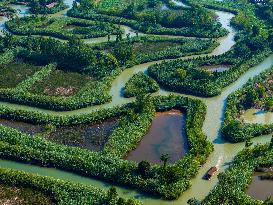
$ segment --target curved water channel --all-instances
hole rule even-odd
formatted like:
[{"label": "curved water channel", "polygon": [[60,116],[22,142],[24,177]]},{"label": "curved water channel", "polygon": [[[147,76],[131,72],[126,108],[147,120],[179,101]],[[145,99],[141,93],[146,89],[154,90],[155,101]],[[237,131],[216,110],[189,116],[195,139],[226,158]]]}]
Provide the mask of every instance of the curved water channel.
[{"label": "curved water channel", "polygon": [[[273,66],[273,55],[270,55],[259,64],[250,69],[237,80],[229,86],[224,89],[221,95],[210,98],[200,98],[187,95],[182,95],[193,98],[197,98],[203,101],[207,107],[207,113],[203,128],[203,132],[207,135],[209,140],[213,142],[215,151],[210,156],[205,164],[200,168],[199,173],[192,181],[192,187],[188,190],[176,201],[167,201],[160,199],[153,198],[128,188],[116,187],[121,196],[135,198],[142,201],[146,205],[186,205],[188,199],[194,197],[198,199],[203,199],[217,183],[217,177],[215,177],[210,181],[202,180],[203,176],[210,167],[217,165],[222,172],[228,165],[239,151],[243,149],[245,143],[232,144],[224,141],[220,134],[220,128],[223,121],[226,101],[228,95],[240,88],[251,78],[257,75]],[[112,102],[104,105],[94,106],[72,111],[62,112],[58,112],[22,105],[4,102],[0,102],[0,105],[5,105],[15,109],[19,109],[49,113],[56,115],[68,115],[94,112],[99,109],[114,107],[112,106],[128,103],[134,99],[129,99],[123,98],[121,91],[125,84],[135,72],[145,72],[149,66],[163,61],[156,61],[135,66],[125,70],[113,81],[110,93],[112,97]],[[90,178],[82,177],[75,174],[55,169],[35,166],[4,160],[0,160],[0,166],[3,167],[26,171],[26,172],[35,173],[45,176],[51,176],[55,178],[62,179],[85,184],[93,185],[100,188],[105,189],[110,187],[110,185],[102,181]],[[220,45],[209,54],[207,55],[220,55],[228,51],[235,43],[234,39],[235,31],[230,25],[230,20],[235,15],[217,10],[218,19],[222,26],[228,30],[229,34],[225,37],[218,39]],[[269,142],[271,135],[267,135],[253,139],[254,144]],[[168,95],[170,94],[181,95],[183,94],[173,93],[160,88],[160,91],[153,95]],[[198,56],[187,56],[180,59],[185,59],[197,57]],[[70,5],[72,5],[71,0],[64,1]],[[0,24],[3,25],[3,19],[0,19]],[[127,30],[131,32],[131,28]],[[198,55],[202,56],[206,55]]]}]

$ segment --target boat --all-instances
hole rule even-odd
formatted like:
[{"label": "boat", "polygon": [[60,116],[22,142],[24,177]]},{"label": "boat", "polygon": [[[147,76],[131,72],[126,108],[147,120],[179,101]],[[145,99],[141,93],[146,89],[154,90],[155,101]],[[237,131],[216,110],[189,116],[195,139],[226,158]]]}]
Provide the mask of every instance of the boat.
[{"label": "boat", "polygon": [[208,171],[206,175],[207,180],[210,180],[212,176],[213,177],[215,175],[218,170],[218,168],[214,166],[215,167],[211,167]]}]

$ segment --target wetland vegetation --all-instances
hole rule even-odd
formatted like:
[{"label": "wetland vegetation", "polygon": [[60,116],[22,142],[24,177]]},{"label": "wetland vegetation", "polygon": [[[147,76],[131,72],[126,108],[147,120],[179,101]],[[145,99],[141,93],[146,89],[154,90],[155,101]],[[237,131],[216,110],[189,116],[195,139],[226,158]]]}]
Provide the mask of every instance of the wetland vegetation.
[{"label": "wetland vegetation", "polygon": [[[0,5],[1,24],[0,51],[0,204],[64,204],[127,205],[154,204],[255,205],[271,204],[273,140],[272,135],[273,90],[272,51],[273,47],[272,0],[257,1],[253,0],[197,0],[75,0],[4,0]],[[212,166],[221,172],[210,181],[204,181],[203,177]],[[2,159],[17,164],[8,165]],[[106,182],[118,188],[110,188]],[[46,170],[37,174],[37,169]]]}]

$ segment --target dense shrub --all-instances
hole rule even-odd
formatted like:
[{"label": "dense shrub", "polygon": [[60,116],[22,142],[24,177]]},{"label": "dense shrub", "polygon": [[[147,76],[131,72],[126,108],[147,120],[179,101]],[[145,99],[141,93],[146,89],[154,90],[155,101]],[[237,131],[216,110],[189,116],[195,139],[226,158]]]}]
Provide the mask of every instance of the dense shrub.
[{"label": "dense shrub", "polygon": [[[176,198],[190,186],[190,179],[196,175],[200,164],[204,162],[213,149],[211,143],[207,141],[206,137],[202,132],[202,126],[206,112],[205,105],[198,100],[192,100],[188,98],[171,96],[169,97],[157,97],[152,101],[158,111],[175,108],[180,109],[186,109],[187,113],[186,133],[188,137],[190,149],[188,155],[178,161],[167,169],[168,173],[175,177],[173,181],[168,181],[162,180],[162,171],[160,167],[156,166],[152,167],[148,178],[138,174],[136,163],[118,159],[123,156],[135,146],[135,145],[147,131],[151,122],[154,111],[149,103],[137,103],[132,107],[137,114],[135,119],[134,115],[128,115],[132,118],[126,121],[125,125],[120,125],[116,132],[113,133],[109,140],[114,139],[115,145],[110,143],[102,153],[97,153],[82,149],[60,145],[47,141],[39,136],[33,137],[3,126],[0,127],[1,145],[1,156],[5,158],[45,165],[59,168],[85,175],[99,178],[116,183],[127,185],[138,188],[144,191],[170,199]],[[103,110],[97,112],[72,116],[56,115],[27,111],[14,110],[3,106],[1,117],[19,119],[26,121],[41,122],[51,123],[58,126],[64,124],[68,125],[81,123],[104,119],[109,116],[118,115],[122,110],[118,108]],[[129,133],[126,127],[143,126],[143,129],[131,129]],[[120,146],[124,144],[123,139],[131,139],[127,142],[127,146]],[[176,169],[180,173],[176,176]],[[128,112],[128,108],[124,109]],[[150,102],[146,99],[145,102]]]},{"label": "dense shrub", "polygon": [[250,197],[245,192],[251,180],[255,168],[260,166],[264,167],[269,166],[273,164],[272,157],[273,153],[273,149],[267,144],[265,145],[259,145],[252,148],[247,148],[240,152],[235,159],[232,165],[223,173],[219,174],[218,178],[219,182],[217,186],[213,189],[201,204],[204,205],[213,205],[215,204],[232,205],[242,204],[247,205],[259,205],[266,204],[261,201]]},{"label": "dense shrub", "polygon": [[[90,46],[82,44],[75,39],[71,39],[68,43],[62,43],[59,41],[51,39],[30,37],[26,38],[8,37],[1,39],[3,43],[13,47],[17,47],[13,54],[15,57],[23,59],[23,60],[41,64],[55,63],[58,68],[66,72],[76,72],[88,75],[93,78],[86,85],[73,96],[67,97],[59,96],[61,97],[50,96],[38,94],[34,94],[30,92],[31,87],[23,92],[18,92],[17,88],[10,90],[11,89],[1,90],[0,93],[0,98],[5,101],[10,101],[45,108],[57,110],[71,110],[104,103],[109,101],[111,98],[108,93],[113,79],[120,73],[117,60],[112,55],[93,50]],[[37,81],[37,80],[34,74],[33,78],[26,80],[32,82]]]},{"label": "dense shrub", "polygon": [[91,21],[66,17],[52,18],[48,18],[44,16],[30,16],[22,18],[15,18],[5,23],[7,29],[14,34],[21,35],[38,35],[49,36],[58,38],[68,40],[72,37],[76,37],[80,39],[92,38],[99,37],[103,37],[109,35],[114,35],[118,34],[122,32],[118,26],[108,23],[96,21]]},{"label": "dense shrub", "polygon": [[[30,12],[34,13],[35,14],[53,14],[65,9],[69,7],[68,6],[64,4],[63,0],[26,0],[26,3],[27,1],[30,8]],[[49,6],[50,4],[54,4],[54,6]]]},{"label": "dense shrub", "polygon": [[[271,53],[270,49],[266,48],[265,50],[252,56],[248,56],[244,58],[235,58],[233,51],[220,56],[216,56],[199,58],[188,60],[176,60],[153,65],[148,68],[148,74],[157,81],[160,85],[169,89],[173,91],[195,95],[205,97],[209,97],[219,95],[224,88],[233,82],[237,79],[245,72],[254,65],[258,63]],[[229,69],[223,72],[210,72],[203,69],[202,70],[202,66],[213,65],[230,65]],[[185,74],[181,75],[182,69]]]},{"label": "dense shrub", "polygon": [[[129,26],[136,30],[151,34],[191,36],[202,37],[217,37],[224,36],[227,32],[226,30],[222,29],[220,25],[210,20],[213,20],[213,14],[199,7],[193,9],[182,15],[182,13],[169,11],[154,11],[149,9],[145,10],[145,9],[138,12],[135,12],[132,5],[128,5],[128,7],[123,10],[123,12],[116,10],[98,9],[89,1],[81,1],[81,5],[74,5],[72,9],[68,11],[68,15],[74,17],[83,18],[93,20],[97,20],[119,24],[121,24]],[[209,16],[209,18],[204,17],[203,20],[207,20],[210,22],[203,22],[205,26],[199,26],[202,22],[199,17],[193,16],[193,13],[197,15],[200,14]],[[194,20],[194,22],[188,23],[192,26],[184,25],[179,25],[179,23],[188,22],[191,20]],[[169,20],[174,19],[177,21],[166,21],[167,16]],[[187,21],[182,21],[181,17],[185,18]],[[167,26],[163,24],[168,22]]]},{"label": "dense shrub", "polygon": [[[24,187],[28,187],[37,191],[39,191],[48,195],[54,199],[54,203],[58,205],[65,205],[84,204],[88,205],[93,204],[100,205],[109,204],[109,201],[111,201],[113,205],[120,205],[116,202],[120,199],[116,196],[112,196],[108,193],[95,187],[77,184],[66,181],[59,180],[48,177],[44,177],[32,174],[29,174],[22,171],[17,171],[9,169],[1,168],[0,171],[0,183],[12,186]],[[124,200],[124,205],[140,205],[141,203],[130,199],[128,200]]]},{"label": "dense shrub", "polygon": [[155,80],[154,80],[148,76],[143,73],[138,73],[134,75],[133,75],[125,85],[124,92],[124,96],[127,97],[131,97],[136,96],[139,92],[141,89],[141,92],[147,93],[151,93],[155,92],[159,90],[159,87]]},{"label": "dense shrub", "polygon": [[0,65],[4,65],[9,63],[13,61],[15,57],[14,54],[15,53],[11,50],[8,50],[6,51],[0,55]]},{"label": "dense shrub", "polygon": [[[257,86],[258,84],[267,80],[268,76],[272,76],[272,68],[251,80],[241,89],[231,94],[228,98],[225,114],[224,124],[222,128],[222,133],[224,138],[232,142],[239,142],[244,141],[249,138],[271,133],[273,132],[273,124],[264,125],[262,124],[251,124],[245,123],[238,119],[238,116],[240,116],[241,112],[250,108],[254,105],[248,103],[250,103],[249,95],[249,93],[257,92]],[[254,102],[260,104],[266,99],[265,96],[259,96]],[[270,89],[269,93],[273,92]]]},{"label": "dense shrub", "polygon": [[[94,46],[94,48],[100,50],[104,50],[110,52],[120,61],[121,65],[125,65],[127,67],[131,67],[138,64],[154,61],[165,59],[173,59],[185,56],[201,54],[211,52],[218,44],[216,40],[210,39],[203,39],[175,38],[170,38],[154,36],[146,36],[134,37],[130,38],[130,35],[128,38],[121,41],[115,42],[110,42],[104,43]],[[121,48],[119,52],[115,52],[120,46]],[[121,51],[127,51],[122,53]],[[120,53],[124,55],[120,55]]]}]

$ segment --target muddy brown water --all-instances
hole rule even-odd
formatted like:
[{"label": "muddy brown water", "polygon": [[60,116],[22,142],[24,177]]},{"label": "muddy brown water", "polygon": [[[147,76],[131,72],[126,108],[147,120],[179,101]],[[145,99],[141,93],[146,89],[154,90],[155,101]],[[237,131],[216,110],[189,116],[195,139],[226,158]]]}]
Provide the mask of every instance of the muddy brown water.
[{"label": "muddy brown water", "polygon": [[118,120],[116,119],[110,119],[101,123],[85,125],[74,126],[57,128],[57,129],[51,132],[47,135],[44,137],[47,139],[63,145],[78,147],[95,151],[101,151],[104,147],[105,144],[108,140],[113,131],[118,125]]},{"label": "muddy brown water", "polygon": [[8,120],[4,119],[0,119],[0,125],[13,128],[25,133],[32,135],[34,135],[38,133],[40,133],[44,131],[44,128],[42,126],[18,121]]},{"label": "muddy brown water", "polygon": [[267,112],[262,110],[256,109],[247,109],[240,117],[240,119],[246,123],[250,123],[267,124],[272,124],[273,122],[273,112]]},{"label": "muddy brown water", "polygon": [[257,199],[263,200],[268,199],[266,198],[270,196],[273,197],[273,180],[262,180],[261,181],[260,176],[265,174],[266,173],[259,172],[255,172],[252,178],[252,181],[248,188],[247,193],[249,195]]},{"label": "muddy brown water", "polygon": [[68,30],[75,30],[73,29],[77,28],[81,27],[73,24],[67,24],[69,25],[65,25],[63,28],[63,29]]},{"label": "muddy brown water", "polygon": [[173,163],[182,158],[186,153],[188,149],[188,145],[185,130],[186,115],[178,110],[172,110],[165,112],[160,112],[156,113],[155,119],[153,121],[151,127],[149,131],[143,138],[135,150],[131,151],[128,155],[126,159],[138,162],[146,160],[152,163],[161,163],[160,156],[163,154],[169,154],[170,158],[169,162]]}]

